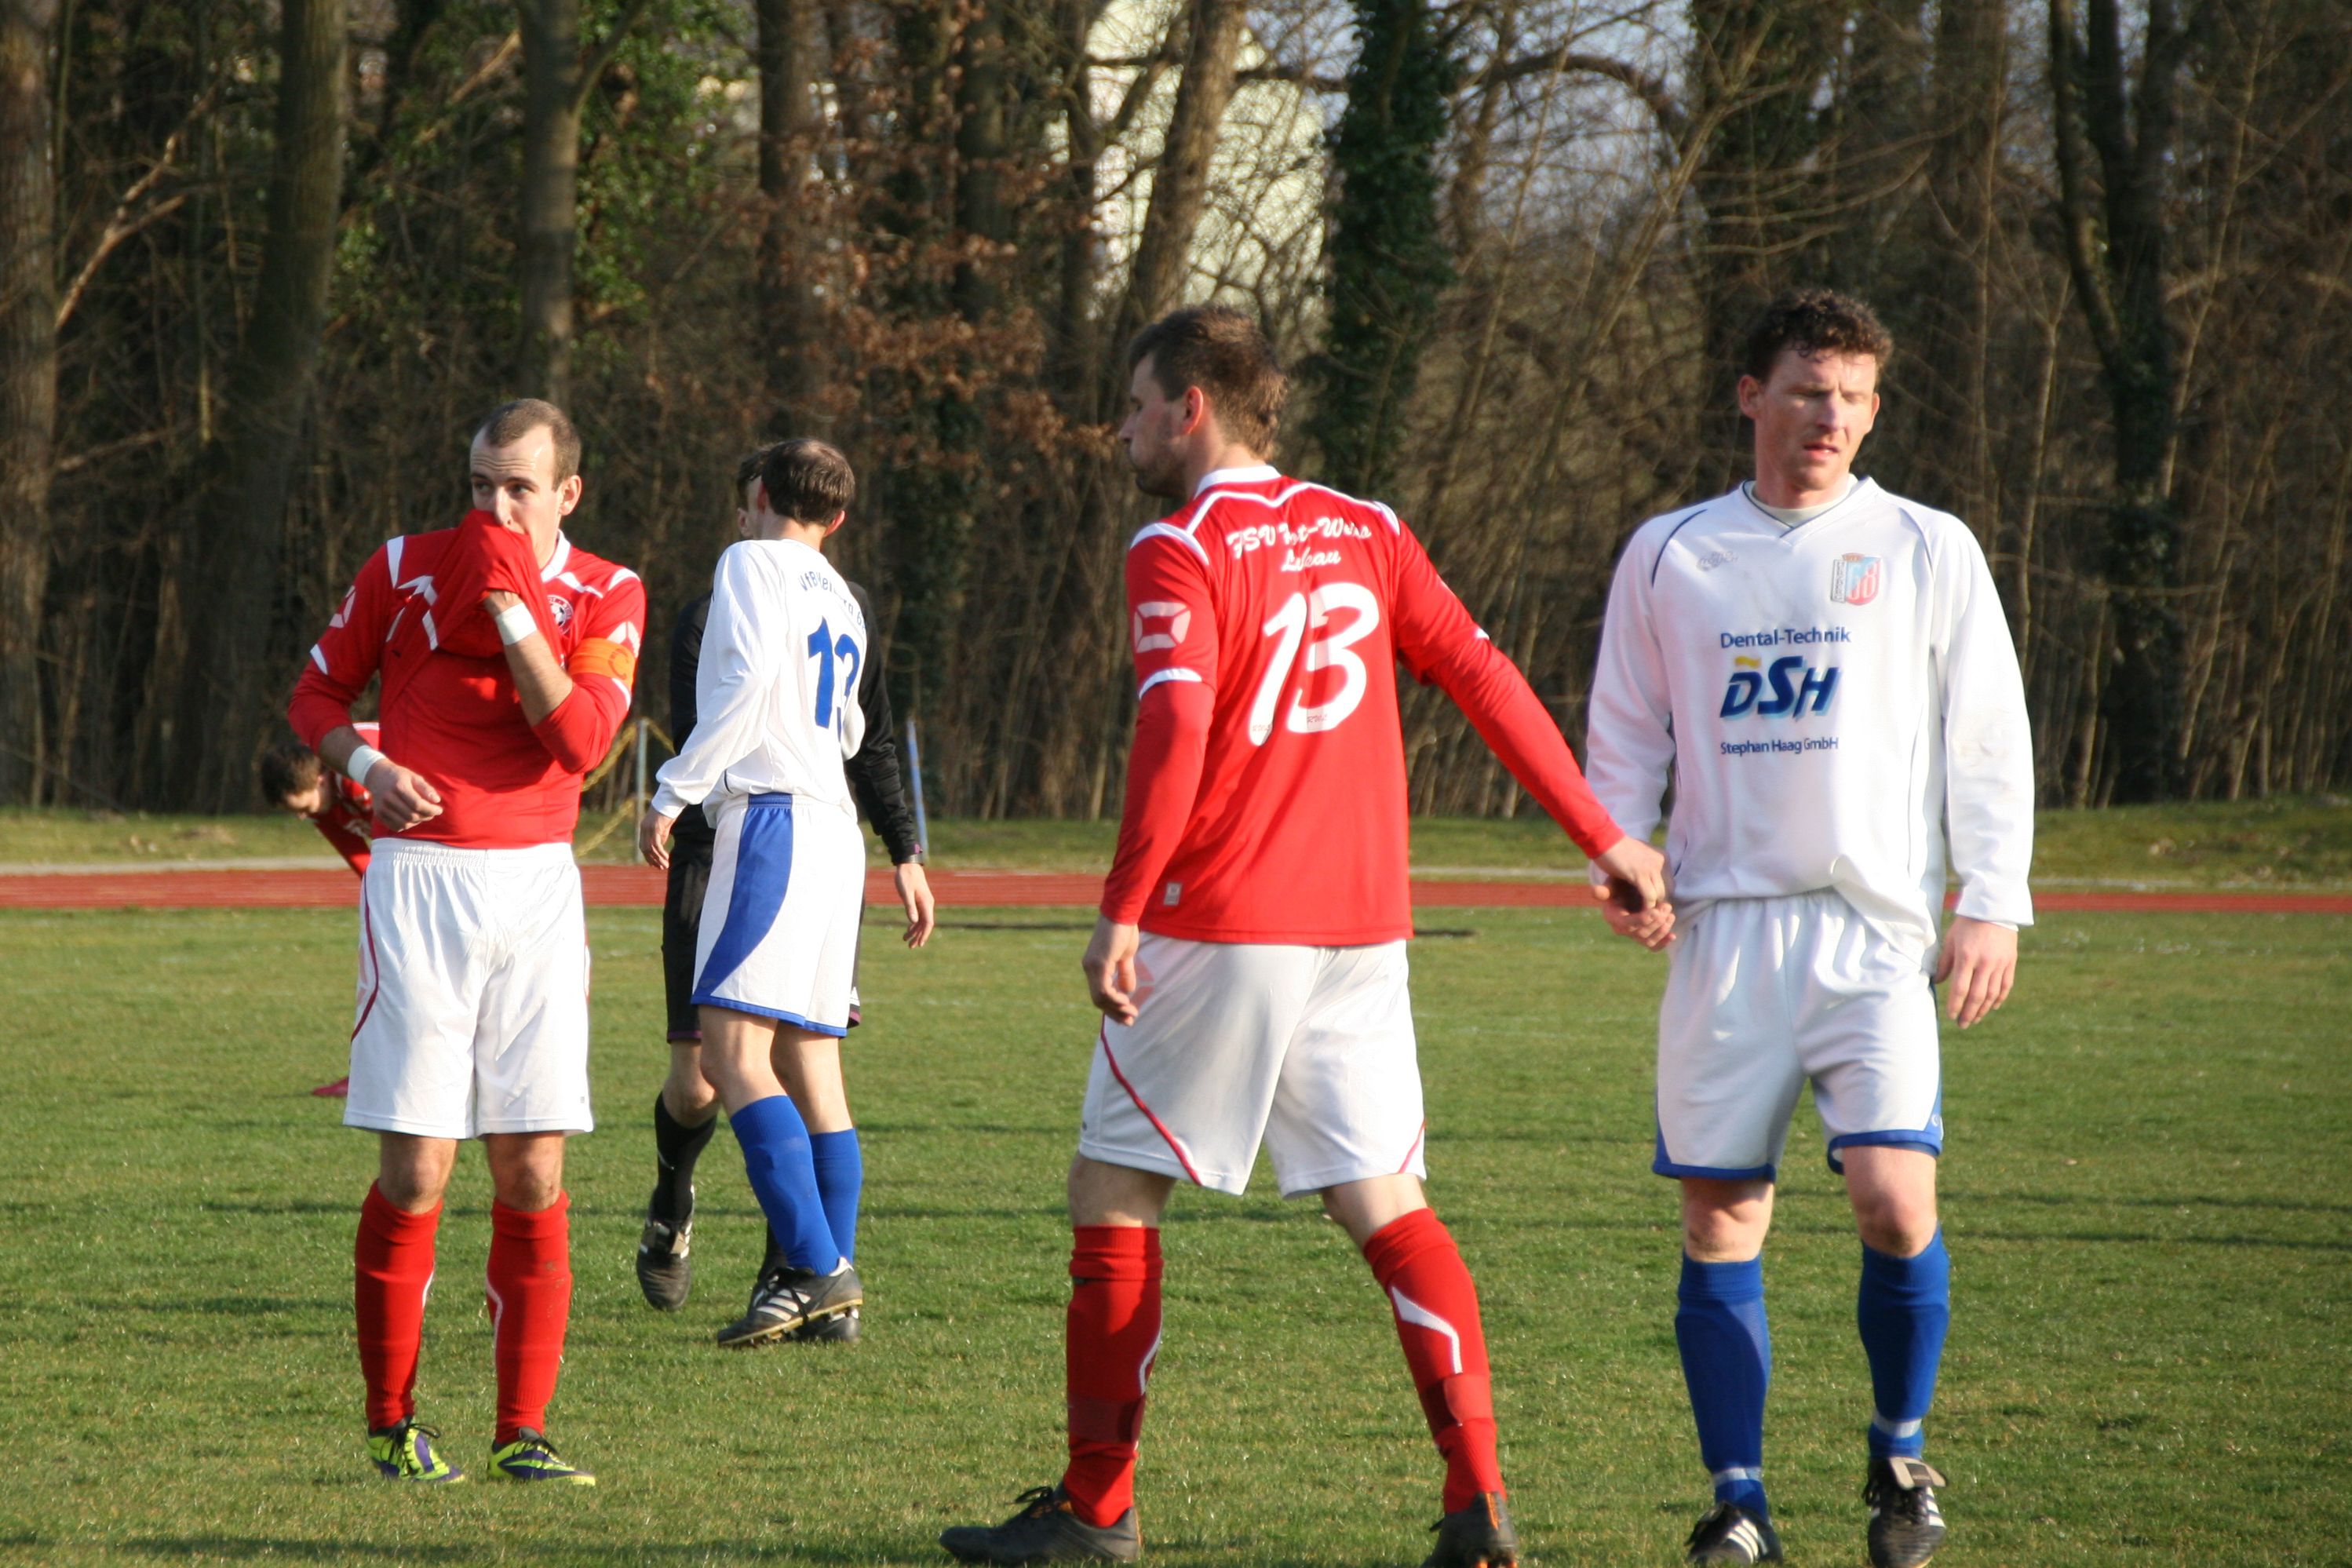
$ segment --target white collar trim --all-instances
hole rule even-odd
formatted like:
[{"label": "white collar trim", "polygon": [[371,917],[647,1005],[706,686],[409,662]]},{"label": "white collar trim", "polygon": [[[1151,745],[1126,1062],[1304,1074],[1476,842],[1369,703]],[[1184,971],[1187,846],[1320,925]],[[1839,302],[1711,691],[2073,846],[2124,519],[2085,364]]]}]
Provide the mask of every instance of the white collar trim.
[{"label": "white collar trim", "polygon": [[1203,476],[1192,492],[1194,499],[1218,485],[1262,483],[1280,479],[1279,471],[1271,465],[1260,464],[1216,469]]}]

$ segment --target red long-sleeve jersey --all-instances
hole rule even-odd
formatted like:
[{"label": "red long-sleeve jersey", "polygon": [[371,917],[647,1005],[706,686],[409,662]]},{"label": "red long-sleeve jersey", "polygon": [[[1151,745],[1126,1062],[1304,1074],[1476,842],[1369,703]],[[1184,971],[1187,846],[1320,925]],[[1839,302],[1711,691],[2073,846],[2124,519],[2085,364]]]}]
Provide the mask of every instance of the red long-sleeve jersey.
[{"label": "red long-sleeve jersey", "polygon": [[603,758],[627,711],[646,612],[645,588],[633,572],[573,547],[564,537],[540,574],[558,640],[554,651],[575,684],[571,694],[536,727],[527,721],[504,656],[470,658],[437,649],[434,568],[458,534],[452,530],[392,538],[370,558],[311,654],[289,701],[289,717],[298,735],[315,750],[325,733],[351,721],[350,707],[373,677],[382,676],[379,747],[389,758],[422,774],[441,795],[443,812],[399,836],[464,847],[515,847],[569,840],[578,815],[581,776]]},{"label": "red long-sleeve jersey", "polygon": [[1444,689],[1520,782],[1590,856],[1622,837],[1591,794],[1559,729],[1517,669],[1479,628],[1390,509],[1258,468],[1211,474],[1190,505],[1139,531],[1127,553],[1128,609],[1140,695],[1126,808],[1101,912],[1156,933],[1201,941],[1346,946],[1392,941],[1411,935],[1406,773],[1395,671],[1400,659],[1416,679]]}]

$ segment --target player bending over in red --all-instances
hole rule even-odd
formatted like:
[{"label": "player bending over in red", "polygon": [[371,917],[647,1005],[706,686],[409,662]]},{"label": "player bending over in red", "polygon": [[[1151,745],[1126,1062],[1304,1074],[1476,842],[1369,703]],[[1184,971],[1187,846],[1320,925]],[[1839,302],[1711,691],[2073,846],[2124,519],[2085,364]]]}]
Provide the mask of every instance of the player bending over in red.
[{"label": "player bending over in red", "polygon": [[1557,726],[1518,671],[1485,637],[1393,511],[1266,467],[1287,381],[1256,324],[1236,310],[1182,310],[1147,328],[1129,346],[1131,412],[1121,433],[1140,489],[1181,504],[1132,541],[1125,573],[1139,701],[1120,840],[1083,968],[1102,1024],[1067,1187],[1075,1232],[1066,1347],[1068,1467],[1003,1525],[950,1529],[941,1543],[965,1562],[1132,1561],[1140,1552],[1131,1489],[1148,1378],[1160,1341],[1159,1220],[1175,1180],[1239,1194],[1264,1142],[1285,1195],[1315,1193],[1363,1252],[1386,1300],[1446,1473],[1433,1568],[1505,1568],[1518,1556],[1499,1469],[1487,1359],[1472,1276],[1423,1194],[1424,1116],[1407,987],[1408,819],[1396,664],[1446,690],[1514,774],[1599,866],[1663,904],[1662,857],[1622,834],[1592,797]]},{"label": "player bending over in red", "polygon": [[[262,795],[271,805],[289,812],[311,823],[357,875],[364,876],[371,852],[372,799],[367,789],[342,774],[325,772],[317,754],[305,746],[290,743],[276,746],[264,754],[259,769]],[[312,1097],[342,1098],[348,1094],[348,1075],[310,1090]],[[369,721],[352,726],[363,743],[373,747],[379,739],[378,726]]]},{"label": "player bending over in red", "polygon": [[[603,757],[628,709],[646,601],[635,574],[574,547],[562,527],[582,495],[578,437],[561,409],[528,399],[495,410],[471,443],[472,511],[460,528],[391,539],[371,557],[310,658],[289,708],[294,730],[325,762],[371,792],[375,837],[362,884],[359,996],[345,1123],[379,1132],[380,1172],[362,1206],[355,1251],[355,1302],[372,1458],[384,1478],[437,1482],[462,1479],[415,1418],[414,1388],[441,1203],[459,1140],[481,1136],[495,1187],[487,1290],[495,1324],[498,1400],[492,1471],[502,1479],[593,1484],[591,1474],[561,1459],[542,1431],[563,1348],[572,1289],[562,1139],[588,1129],[588,962],[579,876],[570,847],[583,775]],[[350,721],[351,702],[380,677],[381,749],[364,740]]]}]

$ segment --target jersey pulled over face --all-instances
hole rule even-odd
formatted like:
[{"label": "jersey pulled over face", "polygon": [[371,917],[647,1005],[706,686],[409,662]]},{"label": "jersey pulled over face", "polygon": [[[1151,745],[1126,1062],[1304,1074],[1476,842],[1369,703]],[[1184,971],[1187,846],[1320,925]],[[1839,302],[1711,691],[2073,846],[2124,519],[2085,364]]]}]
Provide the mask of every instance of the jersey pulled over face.
[{"label": "jersey pulled over face", "polygon": [[1446,661],[1493,653],[1412,535],[1388,508],[1259,468],[1213,474],[1186,508],[1139,532],[1126,560],[1130,634],[1143,726],[1162,687],[1206,688],[1213,704],[1197,788],[1180,832],[1157,847],[1133,801],[1104,900],[1104,912],[1158,933],[1197,940],[1349,946],[1395,940],[1411,934],[1406,778],[1395,672],[1401,658],[1419,679]]},{"label": "jersey pulled over face", "polygon": [[2031,743],[2017,660],[1981,548],[1961,521],[1861,481],[1842,502],[1792,528],[1759,510],[1740,490],[1643,524],[1620,558],[1591,698],[1588,764],[1595,792],[1629,832],[1645,835],[1655,826],[1670,770],[1676,794],[1667,847],[1677,905],[1833,889],[1916,952],[1933,946],[1941,913],[1947,828],[1962,884],[1962,914],[2026,924],[2033,793]]},{"label": "jersey pulled over face", "polygon": [[394,538],[373,553],[314,648],[289,710],[295,730],[314,751],[325,732],[350,721],[350,705],[380,673],[380,748],[393,761],[423,775],[442,796],[443,811],[399,836],[465,847],[515,847],[568,840],[578,816],[581,775],[604,755],[629,708],[645,616],[644,586],[633,572],[579,549],[562,536],[540,576],[557,639],[553,651],[575,684],[572,694],[536,730],[526,717],[505,657],[470,658],[441,650],[431,621],[436,566],[457,533],[450,530]]},{"label": "jersey pulled over face", "polygon": [[869,635],[852,589],[819,551],[793,540],[746,540],[728,548],[717,568],[698,662],[695,729],[662,770],[654,808],[669,816],[720,795],[784,794],[853,809],[844,763],[863,745],[866,720],[857,697],[858,678],[866,662]]}]

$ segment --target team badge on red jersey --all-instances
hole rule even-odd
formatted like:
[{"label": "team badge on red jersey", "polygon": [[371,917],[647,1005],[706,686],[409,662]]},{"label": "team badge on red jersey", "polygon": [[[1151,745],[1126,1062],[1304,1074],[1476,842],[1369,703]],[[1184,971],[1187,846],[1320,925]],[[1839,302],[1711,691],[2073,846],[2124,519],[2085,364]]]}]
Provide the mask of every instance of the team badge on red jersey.
[{"label": "team badge on red jersey", "polygon": [[1882,577],[1882,560],[1878,557],[1848,552],[1832,561],[1830,596],[1832,602],[1861,605],[1872,602],[1880,591]]}]

